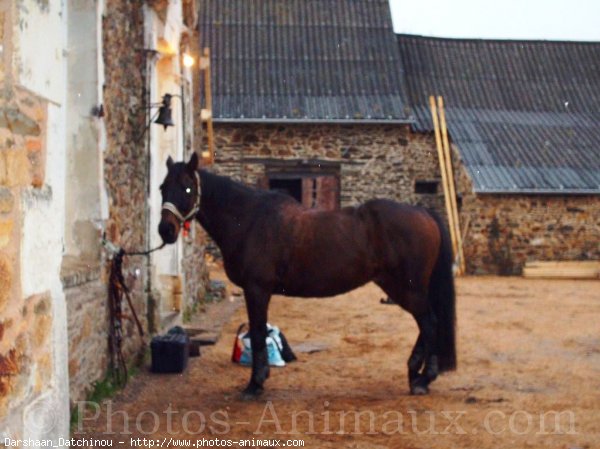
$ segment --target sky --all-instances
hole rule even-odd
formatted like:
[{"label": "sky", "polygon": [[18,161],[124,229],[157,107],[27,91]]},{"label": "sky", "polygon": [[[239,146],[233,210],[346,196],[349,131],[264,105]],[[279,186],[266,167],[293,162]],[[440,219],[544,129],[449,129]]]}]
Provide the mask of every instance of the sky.
[{"label": "sky", "polygon": [[600,0],[416,0],[389,0],[396,33],[412,34],[428,36],[455,38],[514,39],[521,40],[557,40],[600,41]]}]

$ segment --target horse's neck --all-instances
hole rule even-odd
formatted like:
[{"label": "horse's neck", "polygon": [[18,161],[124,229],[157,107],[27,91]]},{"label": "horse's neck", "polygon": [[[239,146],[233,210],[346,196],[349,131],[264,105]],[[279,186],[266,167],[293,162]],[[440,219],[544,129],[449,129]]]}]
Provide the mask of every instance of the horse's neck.
[{"label": "horse's neck", "polygon": [[239,226],[241,219],[245,214],[252,213],[247,209],[251,208],[254,193],[229,179],[206,172],[200,172],[202,191],[200,210],[198,216],[200,223],[210,236],[223,251],[226,246],[237,245],[232,239],[239,235]]}]

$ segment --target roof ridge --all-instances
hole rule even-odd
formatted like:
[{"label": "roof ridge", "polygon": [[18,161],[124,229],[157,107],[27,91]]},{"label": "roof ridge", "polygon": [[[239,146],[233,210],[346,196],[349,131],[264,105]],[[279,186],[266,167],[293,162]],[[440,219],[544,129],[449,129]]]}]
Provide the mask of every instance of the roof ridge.
[{"label": "roof ridge", "polygon": [[550,44],[572,44],[595,45],[600,46],[600,41],[561,40],[543,39],[522,39],[480,38],[446,37],[442,36],[431,36],[418,34],[400,33],[395,33],[398,38],[410,38],[424,40],[438,41],[461,42],[486,43],[515,43]]}]

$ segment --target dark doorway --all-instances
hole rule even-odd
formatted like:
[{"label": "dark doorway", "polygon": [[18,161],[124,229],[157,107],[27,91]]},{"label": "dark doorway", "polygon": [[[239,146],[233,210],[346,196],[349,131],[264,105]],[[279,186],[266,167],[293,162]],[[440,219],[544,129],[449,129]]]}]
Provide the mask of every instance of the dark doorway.
[{"label": "dark doorway", "polygon": [[313,160],[309,161],[285,160],[269,160],[265,165],[265,174],[257,179],[257,185],[262,188],[278,191],[289,195],[308,208],[317,208],[325,210],[334,210],[340,208],[340,169],[339,164],[328,161]]},{"label": "dark doorway", "polygon": [[288,179],[269,179],[269,189],[272,190],[287,194],[295,198],[298,202],[302,203],[302,178],[290,178]]}]

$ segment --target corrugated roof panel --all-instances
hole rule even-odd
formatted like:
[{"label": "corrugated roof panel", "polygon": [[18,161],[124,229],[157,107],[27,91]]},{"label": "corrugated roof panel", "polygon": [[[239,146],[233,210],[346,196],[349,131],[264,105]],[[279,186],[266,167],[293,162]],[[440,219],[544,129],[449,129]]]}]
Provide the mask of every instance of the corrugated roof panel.
[{"label": "corrugated roof panel", "polygon": [[[410,121],[402,94],[403,89],[400,59],[391,25],[391,17],[387,0],[199,0],[201,45],[211,47],[214,118],[272,119],[277,120],[301,115],[310,120],[334,120],[351,118]],[[234,101],[236,95],[253,95],[261,97],[252,102]],[[359,101],[347,101],[351,96],[363,96]],[[226,101],[218,98],[225,95],[233,97]],[[286,100],[275,100],[274,96],[285,96]]]},{"label": "corrugated roof panel", "polygon": [[404,71],[405,88],[415,115],[414,129],[421,132],[432,131],[428,95],[443,95],[447,111],[448,129],[473,180],[475,191],[482,192],[600,193],[600,43],[554,42],[529,42],[439,39],[410,36],[398,36]]}]

